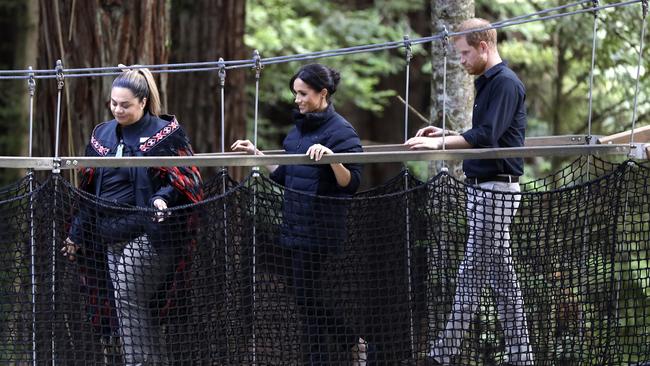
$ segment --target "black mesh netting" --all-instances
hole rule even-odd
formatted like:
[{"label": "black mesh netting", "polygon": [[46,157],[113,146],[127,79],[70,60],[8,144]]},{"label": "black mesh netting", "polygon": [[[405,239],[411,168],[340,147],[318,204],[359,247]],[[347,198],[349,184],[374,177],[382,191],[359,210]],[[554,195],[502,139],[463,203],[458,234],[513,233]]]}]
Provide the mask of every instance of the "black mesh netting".
[{"label": "black mesh netting", "polygon": [[[650,166],[633,162],[613,163],[585,156],[553,175],[521,185],[521,191],[503,192],[508,183],[469,186],[442,173],[424,184],[405,172],[386,184],[351,198],[319,197],[285,189],[262,176],[252,176],[239,184],[222,171],[204,184],[207,199],[197,204],[174,208],[161,216],[149,209],[116,205],[81,192],[57,175],[37,185],[27,178],[0,190],[0,364],[73,364],[355,365],[419,364],[432,355],[440,362],[460,365],[630,365],[650,361]],[[82,228],[78,250],[72,261],[60,252],[73,224]]]}]

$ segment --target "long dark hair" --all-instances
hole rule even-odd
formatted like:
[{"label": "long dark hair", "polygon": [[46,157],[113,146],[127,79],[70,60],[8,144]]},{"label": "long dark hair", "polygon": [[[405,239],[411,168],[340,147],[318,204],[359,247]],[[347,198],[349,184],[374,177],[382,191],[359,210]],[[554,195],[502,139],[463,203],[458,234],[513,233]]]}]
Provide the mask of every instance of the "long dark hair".
[{"label": "long dark hair", "polygon": [[321,64],[314,63],[302,66],[298,71],[291,79],[289,83],[289,87],[292,92],[295,93],[293,86],[295,80],[299,78],[311,88],[317,92],[319,92],[324,89],[328,90],[327,97],[328,102],[330,98],[336,91],[340,80],[340,73],[336,70]]}]

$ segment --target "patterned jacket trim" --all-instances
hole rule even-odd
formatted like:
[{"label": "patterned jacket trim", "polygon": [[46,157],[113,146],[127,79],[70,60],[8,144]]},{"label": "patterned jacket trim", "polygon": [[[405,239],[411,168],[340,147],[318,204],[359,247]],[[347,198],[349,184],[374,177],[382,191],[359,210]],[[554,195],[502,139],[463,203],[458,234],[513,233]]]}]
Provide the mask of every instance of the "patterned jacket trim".
[{"label": "patterned jacket trim", "polygon": [[175,118],[165,126],[143,143],[139,145],[139,150],[143,152],[147,152],[153,148],[169,136],[175,131],[179,128],[179,124]]},{"label": "patterned jacket trim", "polygon": [[108,148],[104,146],[96,139],[95,135],[95,131],[94,130],[91,136],[91,140],[90,143],[94,150],[101,156],[105,156],[110,152],[110,148]]}]

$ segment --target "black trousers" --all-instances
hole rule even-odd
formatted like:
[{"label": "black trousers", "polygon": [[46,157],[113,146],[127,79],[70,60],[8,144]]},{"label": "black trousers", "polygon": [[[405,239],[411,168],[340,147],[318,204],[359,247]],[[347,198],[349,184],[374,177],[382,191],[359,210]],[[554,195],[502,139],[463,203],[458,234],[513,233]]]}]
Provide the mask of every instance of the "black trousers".
[{"label": "black trousers", "polygon": [[325,283],[323,270],[325,262],[329,259],[328,251],[317,247],[312,249],[296,248],[292,249],[293,286],[302,324],[301,349],[304,364],[312,366],[331,365],[350,365],[352,354],[351,348],[358,342],[359,335],[346,324],[343,309],[335,305],[334,291],[330,291],[329,297],[325,292],[329,284]]}]

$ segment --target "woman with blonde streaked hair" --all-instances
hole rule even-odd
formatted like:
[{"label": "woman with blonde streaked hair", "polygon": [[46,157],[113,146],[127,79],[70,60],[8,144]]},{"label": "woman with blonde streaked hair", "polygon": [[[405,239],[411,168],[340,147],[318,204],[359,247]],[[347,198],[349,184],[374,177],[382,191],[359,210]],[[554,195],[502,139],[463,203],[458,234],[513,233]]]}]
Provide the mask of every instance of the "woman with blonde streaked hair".
[{"label": "woman with blonde streaked hair", "polygon": [[[126,365],[166,363],[167,359],[159,321],[154,314],[161,314],[163,309],[151,307],[171,286],[166,285],[177,263],[179,245],[174,245],[184,240],[182,231],[189,227],[187,216],[169,214],[168,208],[199,202],[203,197],[201,175],[196,167],[123,167],[112,168],[87,168],[82,171],[81,189],[97,197],[97,201],[110,204],[105,206],[81,207],[74,216],[69,233],[61,252],[71,261],[77,261],[85,267],[83,283],[95,288],[87,294],[97,297],[88,302],[95,309],[90,309],[91,319],[96,327],[120,337]],[[133,66],[129,69],[121,65],[122,73],[113,80],[110,97],[110,110],[115,118],[95,126],[86,149],[86,156],[104,157],[177,156],[194,155],[189,140],[175,116],[161,114],[160,92],[149,69]],[[88,268],[93,268],[94,280],[88,274]],[[149,208],[155,214],[149,215],[142,208]]]}]

